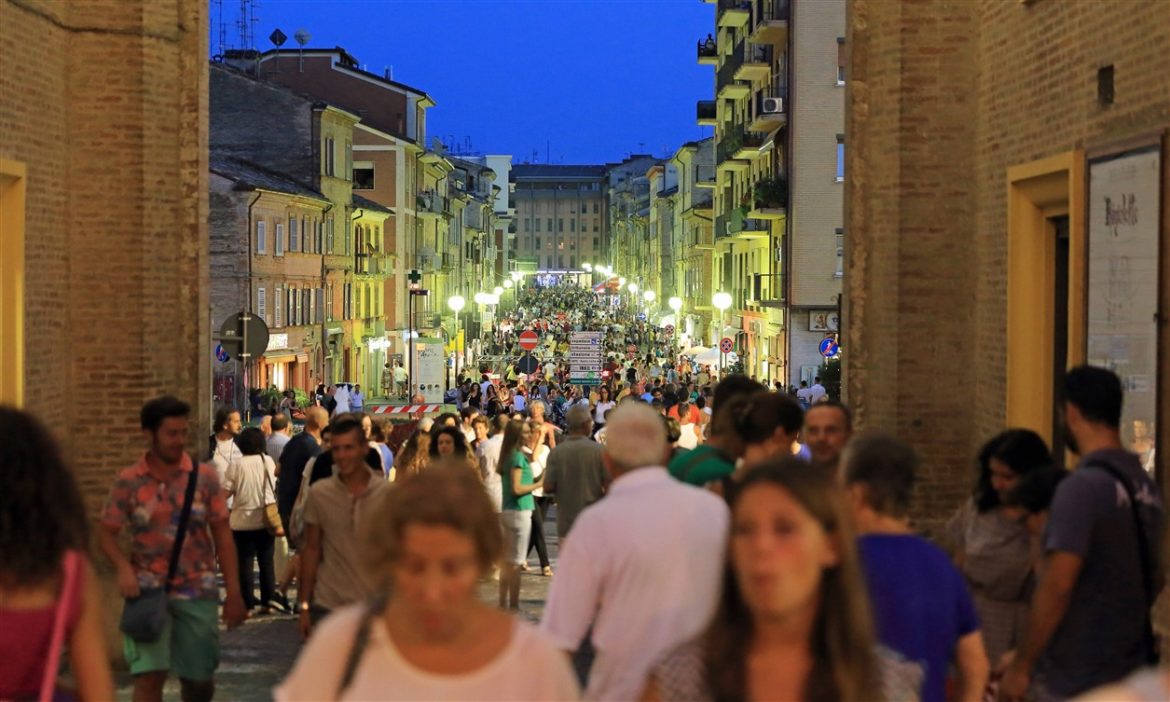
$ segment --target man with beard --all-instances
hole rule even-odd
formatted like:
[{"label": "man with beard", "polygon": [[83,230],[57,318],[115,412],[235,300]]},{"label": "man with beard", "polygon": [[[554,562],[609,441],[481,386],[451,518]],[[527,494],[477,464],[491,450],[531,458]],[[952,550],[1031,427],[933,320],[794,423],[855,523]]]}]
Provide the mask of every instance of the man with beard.
[{"label": "man with beard", "polygon": [[841,454],[852,434],[851,414],[846,406],[837,401],[830,400],[814,405],[804,413],[803,438],[811,454],[813,465],[823,469],[830,474],[836,474]]},{"label": "man with beard", "polygon": [[1069,370],[1064,379],[1063,415],[1068,448],[1081,458],[1076,469],[1060,484],[1053,499],[1044,538],[1045,561],[1033,600],[1027,634],[1001,681],[1001,697],[1022,699],[1032,682],[1038,700],[1056,700],[1072,697],[1094,687],[1118,680],[1157,659],[1149,610],[1164,581],[1158,554],[1164,511],[1158,488],[1141,465],[1138,455],[1124,449],[1119,435],[1124,391],[1117,375],[1105,369],[1083,366]]}]

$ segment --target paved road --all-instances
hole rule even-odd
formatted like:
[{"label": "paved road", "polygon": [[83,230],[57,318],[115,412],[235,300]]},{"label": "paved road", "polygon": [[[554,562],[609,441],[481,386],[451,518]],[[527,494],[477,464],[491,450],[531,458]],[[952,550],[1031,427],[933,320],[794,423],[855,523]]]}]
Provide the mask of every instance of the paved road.
[{"label": "paved road", "polygon": [[[221,663],[217,676],[216,699],[232,702],[266,702],[271,699],[270,691],[291,669],[301,645],[296,618],[285,615],[272,615],[249,620],[243,627],[221,634]],[[528,621],[538,622],[542,614],[551,579],[541,575],[534,551],[530,563],[532,571],[522,575],[520,615]],[[554,571],[556,567],[557,542],[554,507],[545,523],[545,532]],[[483,601],[494,604],[498,602],[498,586],[494,580],[480,583],[479,596]],[[124,702],[131,701],[131,679],[123,673],[118,680],[118,699]],[[164,700],[177,702],[181,699],[177,680],[170,680],[164,692]]]}]

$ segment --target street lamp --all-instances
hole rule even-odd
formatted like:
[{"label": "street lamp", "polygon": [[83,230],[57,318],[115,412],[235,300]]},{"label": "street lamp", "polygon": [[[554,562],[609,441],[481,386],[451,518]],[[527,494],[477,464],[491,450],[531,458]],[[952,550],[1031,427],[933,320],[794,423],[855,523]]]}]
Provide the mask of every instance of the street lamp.
[{"label": "street lamp", "polygon": [[460,313],[466,304],[466,299],[458,294],[449,298],[447,302],[450,309],[454,312],[455,318],[455,372],[456,384],[459,380],[459,360],[460,352],[459,333]]},{"label": "street lamp", "polygon": [[[715,307],[720,311],[720,326],[718,336],[720,340],[716,342],[721,344],[724,326],[724,312],[732,305],[732,297],[729,293],[723,292],[718,292],[713,295],[712,302]],[[724,361],[725,354],[720,346],[720,379],[723,379]]]},{"label": "street lamp", "polygon": [[629,291],[634,295],[636,295],[638,291],[638,287],[636,283],[630,283],[628,286]]},{"label": "street lamp", "polygon": [[653,290],[646,290],[643,294],[644,300],[648,303],[652,303],[655,299],[656,295]]},{"label": "street lamp", "polygon": [[514,284],[512,280],[510,279],[506,279],[503,283],[504,288],[506,289],[510,289],[512,288]]},{"label": "street lamp", "polygon": [[499,286],[496,286],[493,291],[494,295],[499,296],[503,293],[504,290],[505,289]]},{"label": "street lamp", "polygon": [[515,270],[510,272],[510,275],[512,280],[517,283],[521,280],[523,276],[523,272]]},{"label": "street lamp", "polygon": [[675,342],[676,360],[678,355],[679,347],[679,340],[681,336],[681,320],[678,315],[683,305],[682,298],[675,296],[668,298],[668,305],[674,313],[674,322],[675,330],[673,336]]},{"label": "street lamp", "polygon": [[593,266],[591,263],[585,262],[582,267],[587,272],[593,273]]}]

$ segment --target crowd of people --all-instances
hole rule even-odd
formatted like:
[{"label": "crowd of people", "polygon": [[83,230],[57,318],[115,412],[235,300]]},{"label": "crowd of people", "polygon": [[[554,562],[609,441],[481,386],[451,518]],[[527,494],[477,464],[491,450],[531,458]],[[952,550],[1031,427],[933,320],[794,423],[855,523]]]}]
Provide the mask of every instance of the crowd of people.
[{"label": "crowd of people", "polygon": [[[541,376],[462,383],[458,411],[412,424],[400,445],[368,415],[310,407],[298,435],[276,414],[266,428],[242,428],[238,411],[217,415],[206,464],[188,454],[190,407],[171,396],[149,401],[140,414],[146,451],[112,483],[97,529],[101,554],[113,564],[126,606],[121,625],[136,700],[157,700],[170,673],[181,679],[184,700],[212,699],[220,628],[275,610],[295,610],[306,645],[274,695],[277,700],[472,699],[961,701],[1170,699],[1170,670],[1161,667],[1149,609],[1162,587],[1163,506],[1156,484],[1119,439],[1122,385],[1111,371],[1079,366],[1064,377],[1062,418],[1078,467],[1068,472],[1038,434],[1011,428],[989,440],[973,461],[972,496],[930,540],[911,524],[923,466],[910,445],[886,433],[854,432],[849,407],[826,396],[796,398],[738,374],[701,383],[678,368],[682,359],[665,363],[678,375],[612,374],[600,388],[567,387]],[[57,685],[53,660],[66,650],[81,700],[110,700],[113,686],[104,648],[84,510],[73,478],[45,428],[26,413],[2,408],[0,419],[0,699],[32,699]],[[553,578],[539,626],[515,618],[523,571]],[[560,546],[554,577],[542,526],[554,504]],[[483,581],[498,581],[498,607],[476,598]],[[124,531],[131,537],[128,556],[118,541]]]}]

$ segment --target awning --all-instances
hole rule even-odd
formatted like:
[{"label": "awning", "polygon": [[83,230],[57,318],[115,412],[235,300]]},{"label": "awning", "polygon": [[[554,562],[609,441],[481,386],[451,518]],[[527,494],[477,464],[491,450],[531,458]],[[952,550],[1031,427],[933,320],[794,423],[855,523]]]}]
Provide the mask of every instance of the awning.
[{"label": "awning", "polygon": [[295,362],[297,358],[295,351],[284,349],[286,350],[279,350],[266,351],[263,357],[265,363],[282,363]]}]

